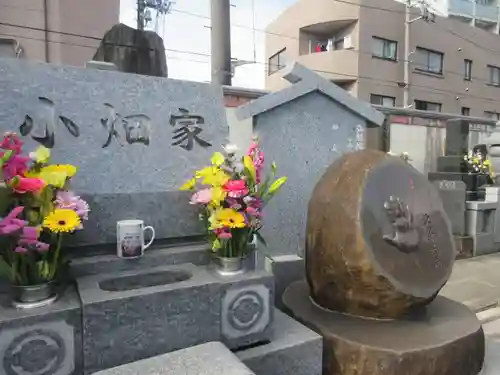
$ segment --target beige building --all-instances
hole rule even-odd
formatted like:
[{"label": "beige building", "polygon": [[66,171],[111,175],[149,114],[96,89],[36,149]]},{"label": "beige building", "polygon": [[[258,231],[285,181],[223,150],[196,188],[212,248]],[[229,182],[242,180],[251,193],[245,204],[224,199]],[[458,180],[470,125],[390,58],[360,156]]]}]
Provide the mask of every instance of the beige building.
[{"label": "beige building", "polygon": [[119,21],[120,0],[0,0],[0,56],[4,57],[8,56],[68,65],[82,66],[92,58],[99,43],[99,39],[103,37],[105,32]]},{"label": "beige building", "polygon": [[[411,22],[409,36],[409,58],[405,58],[405,8],[403,4],[390,0],[299,0],[287,9],[267,28],[266,41],[266,54],[268,61],[267,89],[276,90],[287,84],[280,77],[279,70],[290,60],[295,60],[324,75],[360,99],[386,106],[403,106],[405,61],[409,61],[409,104],[416,109],[462,114],[481,117],[500,118],[500,37],[495,23],[491,22],[491,27],[485,27],[484,23],[474,22],[464,16],[462,22],[458,17],[450,18],[435,17],[435,22],[426,22],[422,19]],[[419,17],[421,11],[416,8],[412,20]]]}]

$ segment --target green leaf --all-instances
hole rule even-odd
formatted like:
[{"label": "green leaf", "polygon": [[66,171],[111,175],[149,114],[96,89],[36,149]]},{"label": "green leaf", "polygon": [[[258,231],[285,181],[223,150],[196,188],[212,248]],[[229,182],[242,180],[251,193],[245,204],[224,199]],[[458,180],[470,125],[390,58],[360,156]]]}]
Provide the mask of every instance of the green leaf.
[{"label": "green leaf", "polygon": [[265,240],[261,234],[261,233],[257,231],[256,233],[255,231],[255,234],[257,238],[258,241],[262,243],[266,248],[267,246],[267,244]]},{"label": "green leaf", "polygon": [[273,194],[277,192],[282,186],[282,185],[286,183],[287,179],[287,177],[280,177],[279,179],[275,180],[271,186],[270,187],[268,191],[269,194]]},{"label": "green leaf", "polygon": [[1,274],[7,278],[11,282],[15,282],[16,278],[16,273],[12,267],[2,258],[0,256],[0,274]]}]

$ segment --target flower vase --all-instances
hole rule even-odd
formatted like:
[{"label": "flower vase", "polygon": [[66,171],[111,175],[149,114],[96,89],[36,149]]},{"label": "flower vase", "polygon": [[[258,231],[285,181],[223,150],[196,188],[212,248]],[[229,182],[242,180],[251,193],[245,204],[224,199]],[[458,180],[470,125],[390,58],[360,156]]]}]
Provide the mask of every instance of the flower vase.
[{"label": "flower vase", "polygon": [[58,297],[58,289],[56,280],[52,280],[47,282],[36,285],[11,285],[11,292],[12,304],[15,308],[22,309],[27,309],[41,307],[49,305],[56,301]]},{"label": "flower vase", "polygon": [[215,256],[215,269],[217,273],[223,276],[232,276],[244,273],[245,272],[244,261],[245,257],[241,256],[242,257],[229,257]]},{"label": "flower vase", "polygon": [[[248,242],[247,251],[244,255],[240,256],[232,257],[225,257],[216,255],[214,261],[215,265],[215,269],[217,273],[223,276],[232,276],[241,274],[247,272],[246,262],[247,264],[247,258],[251,257],[255,257],[254,252],[257,246],[257,239],[255,235],[253,235],[251,241]],[[255,263],[255,259],[251,260]]]}]

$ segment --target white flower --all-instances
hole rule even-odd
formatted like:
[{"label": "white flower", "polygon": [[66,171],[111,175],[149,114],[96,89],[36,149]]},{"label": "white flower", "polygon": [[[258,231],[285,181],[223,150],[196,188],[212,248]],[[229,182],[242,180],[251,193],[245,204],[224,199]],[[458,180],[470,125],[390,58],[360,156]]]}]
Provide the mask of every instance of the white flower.
[{"label": "white flower", "polygon": [[233,154],[237,152],[238,148],[235,144],[228,144],[225,146],[223,146],[224,150],[229,154]]}]

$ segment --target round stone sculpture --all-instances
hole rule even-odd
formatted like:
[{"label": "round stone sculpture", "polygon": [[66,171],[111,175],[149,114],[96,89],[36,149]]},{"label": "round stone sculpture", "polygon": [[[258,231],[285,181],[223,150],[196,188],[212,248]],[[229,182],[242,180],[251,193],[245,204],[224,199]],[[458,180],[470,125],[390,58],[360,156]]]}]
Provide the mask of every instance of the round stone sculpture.
[{"label": "round stone sculpture", "polygon": [[308,211],[306,247],[306,273],[312,299],[316,304],[328,309],[360,316],[379,318],[397,318],[409,312],[412,308],[430,303],[449,278],[455,258],[455,248],[450,226],[437,190],[423,175],[399,158],[375,150],[366,150],[347,154],[333,163],[318,182],[310,199]]}]

